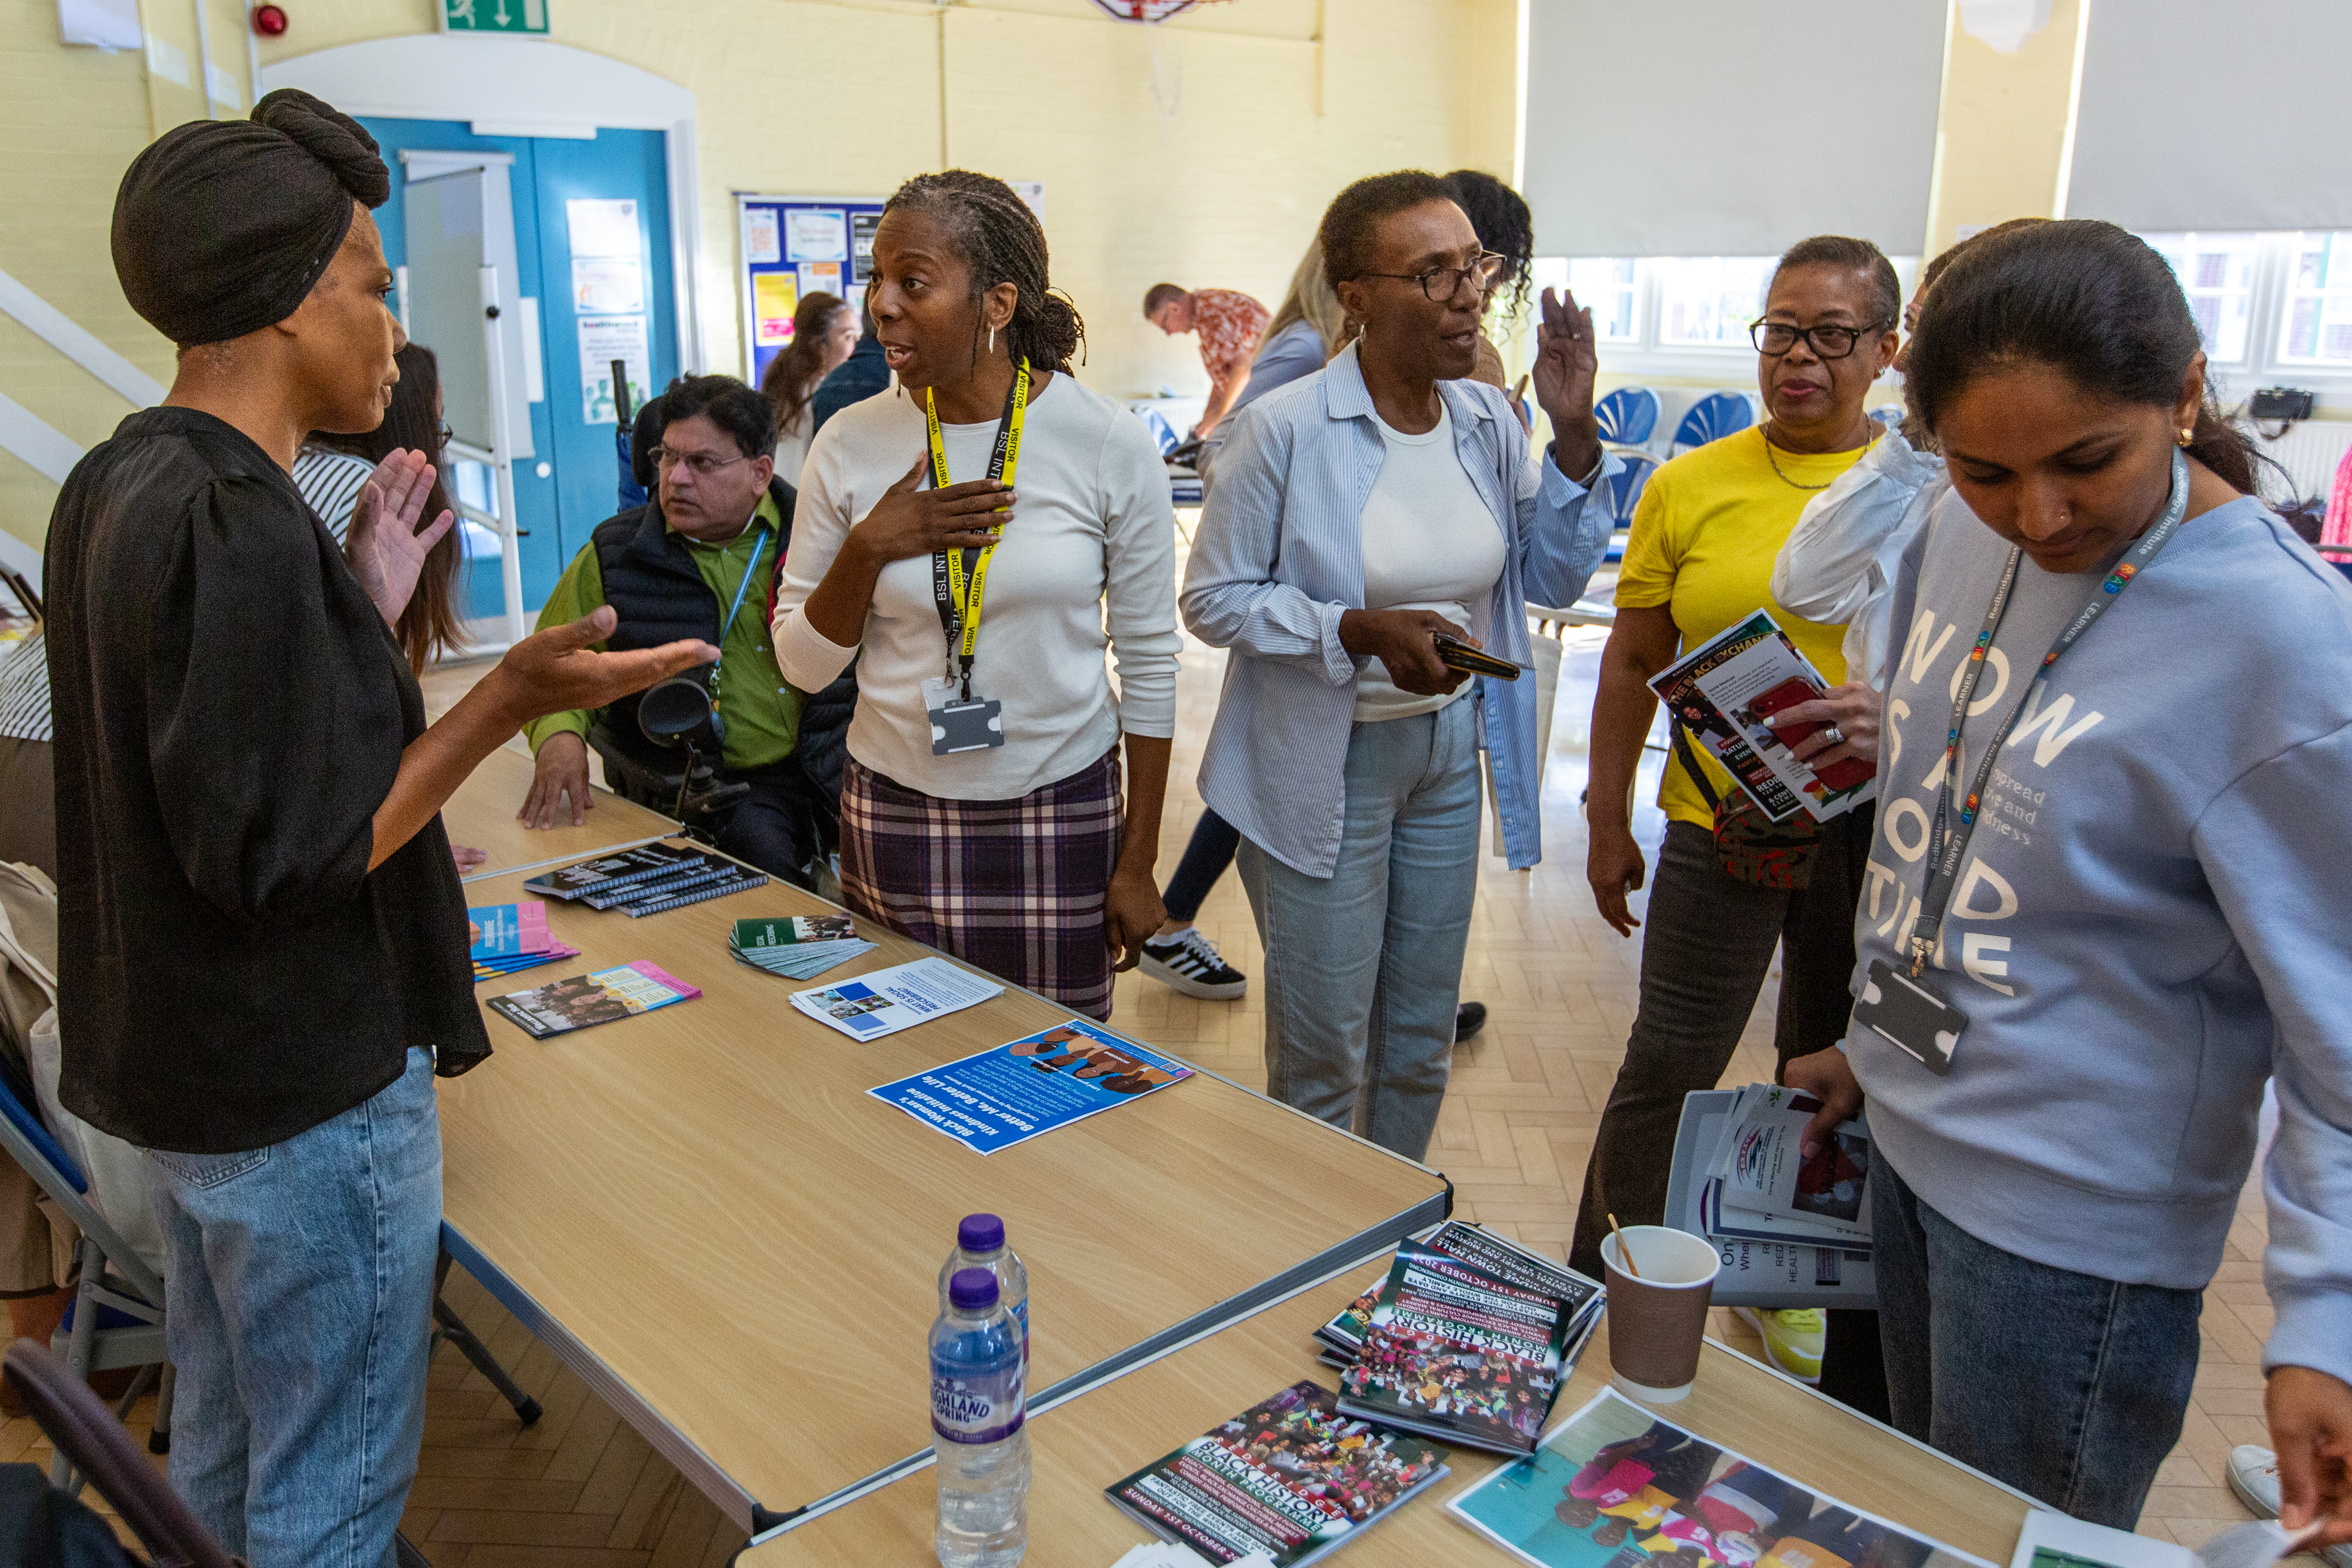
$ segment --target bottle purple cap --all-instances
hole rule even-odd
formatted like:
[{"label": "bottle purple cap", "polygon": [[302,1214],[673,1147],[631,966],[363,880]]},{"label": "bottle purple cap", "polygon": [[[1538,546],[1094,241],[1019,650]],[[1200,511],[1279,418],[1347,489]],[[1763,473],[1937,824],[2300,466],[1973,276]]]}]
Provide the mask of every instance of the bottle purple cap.
[{"label": "bottle purple cap", "polygon": [[992,1271],[982,1268],[966,1268],[958,1271],[951,1277],[950,1292],[950,1305],[959,1311],[979,1311],[993,1308],[999,1300],[998,1282]]},{"label": "bottle purple cap", "polygon": [[1004,1246],[1004,1227],[1003,1220],[997,1215],[983,1213],[967,1215],[961,1222],[958,1234],[960,1248],[968,1253],[982,1253],[995,1250]]}]

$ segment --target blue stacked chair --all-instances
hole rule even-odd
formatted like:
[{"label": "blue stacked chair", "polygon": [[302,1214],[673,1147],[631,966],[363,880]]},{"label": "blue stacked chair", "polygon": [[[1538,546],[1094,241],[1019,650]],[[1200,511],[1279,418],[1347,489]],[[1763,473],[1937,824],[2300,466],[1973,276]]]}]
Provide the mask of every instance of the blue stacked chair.
[{"label": "blue stacked chair", "polygon": [[1754,422],[1754,408],[1743,394],[1719,391],[1698,400],[1684,416],[1675,431],[1672,450],[1677,455],[1747,428]]},{"label": "blue stacked chair", "polygon": [[1594,407],[1603,441],[1620,447],[1643,447],[1652,438],[1661,408],[1657,394],[1646,387],[1620,387],[1602,397]]}]

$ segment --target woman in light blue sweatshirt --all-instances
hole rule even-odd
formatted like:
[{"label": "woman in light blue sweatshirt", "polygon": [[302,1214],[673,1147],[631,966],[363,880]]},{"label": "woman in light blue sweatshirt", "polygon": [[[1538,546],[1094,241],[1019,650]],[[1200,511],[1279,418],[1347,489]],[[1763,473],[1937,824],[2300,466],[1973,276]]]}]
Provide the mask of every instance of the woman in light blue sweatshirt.
[{"label": "woman in light blue sweatshirt", "polygon": [[2281,1123],[2267,1163],[2268,1410],[2288,1524],[2334,1515],[2324,1542],[2352,1540],[2352,588],[2254,497],[2252,448],[2215,411],[2195,322],[2165,262],[2121,228],[2084,221],[2048,223],[1974,244],[1929,294],[1909,360],[1912,397],[1945,452],[1953,489],[1906,552],[1895,587],[1877,830],[1858,917],[1855,1021],[1842,1048],[1791,1062],[1787,1076],[1849,1115],[1865,1094],[1878,1155],[1871,1178],[1874,1265],[1895,1424],[2070,1513],[2128,1529],[2181,1429],[2199,1352],[2198,1316],[2254,1153],[2264,1079],[2275,1079]]}]

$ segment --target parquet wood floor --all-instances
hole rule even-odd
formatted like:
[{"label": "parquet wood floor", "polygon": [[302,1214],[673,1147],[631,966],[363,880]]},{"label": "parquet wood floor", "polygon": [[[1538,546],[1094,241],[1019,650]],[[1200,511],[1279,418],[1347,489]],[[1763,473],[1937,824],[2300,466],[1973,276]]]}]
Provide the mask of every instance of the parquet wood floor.
[{"label": "parquet wood floor", "polygon": [[[1486,859],[1463,990],[1492,1009],[1486,1031],[1460,1048],[1431,1161],[1455,1181],[1462,1212],[1555,1254],[1565,1253],[1586,1154],[1635,1008],[1638,950],[1599,921],[1584,883],[1580,810],[1591,689],[1601,634],[1574,631],[1562,675],[1543,804],[1547,859],[1527,874]],[[460,1270],[450,1276],[450,1300],[548,1411],[537,1427],[521,1430],[491,1387],[445,1345],[435,1361],[421,1470],[405,1518],[407,1532],[441,1568],[717,1568],[740,1543],[733,1527]],[[2140,1530],[2192,1545],[2246,1516],[2227,1488],[2224,1466],[2231,1444],[2262,1440],[2260,1349],[2272,1320],[2259,1280],[2263,1225],[2259,1187],[2249,1185],[2223,1265],[2203,1309],[2203,1355],[2186,1432],[2148,1502]],[[1255,996],[1229,1004],[1195,1002],[1132,973],[1119,980],[1114,1024],[1247,1085],[1262,1088],[1261,1019]],[[1160,873],[1171,872],[1201,807],[1193,780],[1216,700],[1223,655],[1188,642]],[[1237,965],[1255,975],[1261,959],[1244,897],[1228,876],[1203,907],[1199,922]],[[1767,983],[1726,1084],[1769,1077],[1773,984]],[[427,677],[429,705],[445,710],[488,667],[461,664]],[[0,1461],[47,1455],[29,1421],[0,1425]],[[1715,1332],[1737,1347],[1756,1349],[1753,1333],[1721,1311]],[[1661,826],[1654,815],[1637,830],[1653,844]],[[133,1414],[142,1435],[150,1401]]]}]

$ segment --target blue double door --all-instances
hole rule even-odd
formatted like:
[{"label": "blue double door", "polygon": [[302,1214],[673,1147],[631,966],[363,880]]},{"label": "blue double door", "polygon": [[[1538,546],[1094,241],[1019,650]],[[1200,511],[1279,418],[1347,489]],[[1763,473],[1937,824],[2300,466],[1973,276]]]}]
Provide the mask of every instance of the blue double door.
[{"label": "blue double door", "polygon": [[[583,361],[580,319],[601,311],[576,310],[569,202],[634,200],[640,230],[649,390],[656,391],[679,371],[665,132],[602,128],[593,140],[481,136],[464,122],[369,118],[362,120],[394,172],[392,196],[376,216],[392,265],[404,265],[406,221],[400,152],[492,153],[511,157],[510,185],[520,279],[509,293],[537,300],[543,397],[529,405],[532,457],[516,461],[514,472],[524,603],[535,615],[566,563],[616,507],[618,473],[606,366]],[[497,558],[471,559],[462,597],[471,618],[495,617],[504,607]],[[593,395],[599,381],[608,395]]]}]

